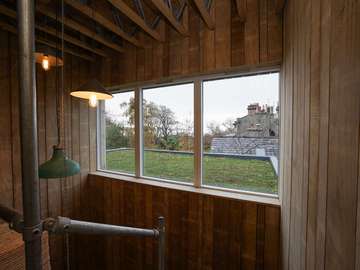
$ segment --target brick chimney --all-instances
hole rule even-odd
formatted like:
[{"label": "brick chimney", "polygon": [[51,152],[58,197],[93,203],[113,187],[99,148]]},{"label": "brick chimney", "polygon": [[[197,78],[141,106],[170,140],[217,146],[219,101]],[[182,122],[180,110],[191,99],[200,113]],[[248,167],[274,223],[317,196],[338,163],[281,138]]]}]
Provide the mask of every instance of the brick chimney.
[{"label": "brick chimney", "polygon": [[261,111],[261,107],[260,107],[259,103],[253,103],[249,105],[248,105],[247,109],[248,111],[248,115],[253,115]]}]

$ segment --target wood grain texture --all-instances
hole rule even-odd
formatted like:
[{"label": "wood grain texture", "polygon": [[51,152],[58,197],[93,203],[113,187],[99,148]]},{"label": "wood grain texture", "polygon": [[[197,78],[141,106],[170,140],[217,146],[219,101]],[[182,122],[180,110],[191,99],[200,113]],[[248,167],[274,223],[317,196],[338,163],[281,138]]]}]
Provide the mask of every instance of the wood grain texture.
[{"label": "wood grain texture", "polygon": [[[0,81],[2,97],[0,101],[1,105],[0,109],[1,113],[0,120],[1,127],[0,132],[0,139],[1,143],[0,150],[0,202],[22,211],[20,146],[19,97],[17,67],[17,36],[4,31],[0,31]],[[65,123],[65,147],[69,158],[80,161],[80,135],[82,139],[82,156],[85,160],[81,160],[83,166],[84,180],[88,170],[94,167],[94,161],[88,161],[94,157],[96,133],[94,128],[88,125],[94,125],[94,112],[88,108],[86,103],[81,110],[81,117],[87,122],[80,129],[80,118],[79,101],[67,95],[72,87],[77,87],[80,82],[79,77],[86,81],[90,76],[88,68],[79,68],[88,66],[88,62],[66,54],[65,77],[65,87],[66,93],[64,97],[65,105],[64,111]],[[37,92],[38,147],[39,163],[46,161],[52,155],[52,147],[57,142],[56,119],[56,84],[56,69],[52,69],[48,72],[44,72],[38,65],[36,74]],[[80,198],[80,176],[73,177],[61,180],[56,179],[47,181],[48,180],[40,179],[40,186],[41,218],[60,215],[80,218],[81,211]],[[63,237],[49,236],[52,269],[63,269],[65,264],[65,256]],[[72,249],[75,254],[74,242],[72,238]]]},{"label": "wood grain texture", "polygon": [[[99,216],[92,216],[92,219],[130,226],[145,227],[149,228],[156,227],[158,216],[165,216],[167,238],[166,259],[167,269],[279,269],[280,235],[280,211],[279,207],[217,197],[182,191],[174,190],[113,179],[90,174],[88,179],[91,190],[86,194],[95,200],[99,198],[106,198],[101,204],[92,205],[94,213],[98,213]],[[129,237],[105,238],[106,249],[110,256],[98,257],[104,264],[113,266],[105,269],[113,269],[121,260],[121,266],[125,269],[157,269],[157,243],[151,239],[138,239]],[[113,257],[114,252],[122,254],[119,258]],[[84,269],[96,269],[93,265]]]},{"label": "wood grain texture", "polygon": [[[213,0],[208,15],[214,23],[214,29],[210,29],[199,16],[197,8],[193,5],[188,5],[185,9],[182,20],[182,25],[188,33],[185,37],[167,23],[161,22],[157,29],[160,34],[163,30],[165,43],[160,43],[146,36],[144,40],[145,48],[126,47],[126,52],[120,57],[114,56],[111,60],[114,67],[111,71],[118,80],[112,80],[108,86],[114,86],[132,82],[154,80],[175,75],[189,75],[193,73],[221,71],[227,68],[281,61],[282,57],[282,15],[276,12],[276,5],[273,0],[247,0],[241,1],[241,7],[246,17],[246,21],[238,16],[236,1],[224,0]],[[167,6],[161,1],[154,1],[161,5]]]},{"label": "wood grain texture", "polygon": [[[284,123],[282,152],[285,157],[282,161],[282,235],[282,261],[283,269],[356,269],[359,265],[358,257],[359,253],[359,153],[360,99],[359,84],[360,57],[357,49],[360,45],[360,30],[354,26],[360,23],[360,3],[356,1],[339,1],[325,0],[320,2],[312,1],[287,1],[284,22],[284,61],[281,78],[284,89],[281,103]],[[292,115],[286,115],[291,107]]]}]

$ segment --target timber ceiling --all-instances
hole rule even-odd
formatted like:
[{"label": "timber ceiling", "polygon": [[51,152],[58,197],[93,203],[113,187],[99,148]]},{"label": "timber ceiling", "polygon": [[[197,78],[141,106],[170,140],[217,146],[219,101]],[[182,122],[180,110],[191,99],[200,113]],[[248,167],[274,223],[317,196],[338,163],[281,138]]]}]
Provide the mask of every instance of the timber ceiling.
[{"label": "timber ceiling", "polygon": [[[64,0],[65,6],[64,10],[65,16],[64,24],[65,32],[64,36],[65,44],[64,52],[80,57],[89,61],[94,61],[96,57],[110,57],[115,53],[124,53],[125,42],[139,48],[144,48],[143,39],[139,38],[141,32],[158,42],[165,42],[165,36],[158,28],[159,22],[163,20],[181,35],[185,36],[189,35],[182,22],[182,16],[188,5],[192,5],[197,11],[198,15],[209,29],[214,29],[214,22],[209,13],[213,0]],[[57,43],[61,28],[61,0],[38,0],[36,4],[36,44],[43,44],[55,48],[60,48]],[[0,28],[16,34],[16,1],[12,0],[0,1]],[[224,0],[236,2],[238,14],[245,21],[246,0]],[[273,0],[278,2],[279,8],[282,9],[284,0]]]}]

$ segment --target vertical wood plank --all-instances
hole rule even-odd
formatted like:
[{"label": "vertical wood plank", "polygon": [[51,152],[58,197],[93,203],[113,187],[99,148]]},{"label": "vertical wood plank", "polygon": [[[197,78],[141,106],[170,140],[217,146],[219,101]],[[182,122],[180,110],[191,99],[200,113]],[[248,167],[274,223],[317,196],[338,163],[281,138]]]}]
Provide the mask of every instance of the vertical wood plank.
[{"label": "vertical wood plank", "polygon": [[277,208],[269,206],[265,206],[265,221],[264,244],[264,254],[263,252],[264,260],[264,269],[269,270],[276,270],[280,269],[280,257],[277,255],[280,254],[280,213]]},{"label": "vertical wood plank", "polygon": [[[215,30],[212,30],[208,29],[206,25],[201,21],[200,43],[201,59],[201,71],[211,71],[215,69],[216,68],[215,53]],[[215,0],[211,6],[210,10],[209,10],[211,18],[215,18],[215,3],[220,0]]]},{"label": "vertical wood plank", "polygon": [[[58,136],[57,131],[56,101],[57,95],[57,82],[59,82],[59,72],[57,76],[58,69],[51,69],[45,73],[45,109],[46,119],[45,123],[46,125],[45,129],[46,135],[46,160],[50,159],[53,152],[53,148],[57,143]],[[42,179],[39,181],[48,181],[48,203],[47,201],[48,209],[48,214],[53,217],[61,215],[62,198],[61,197],[61,186],[60,179]],[[54,269],[61,269],[63,266],[63,248],[62,237],[53,235],[49,237],[51,259],[51,263]]]},{"label": "vertical wood plank", "polygon": [[354,188],[357,184],[358,173],[359,139],[358,132],[354,136],[354,131],[359,129],[360,113],[359,70],[360,65],[358,48],[359,44],[359,32],[355,29],[359,8],[359,3],[331,1],[333,15],[331,19],[330,86],[329,143],[328,169],[327,224],[325,268],[330,270],[339,268],[346,269],[355,269],[355,241],[354,236],[356,232],[356,216],[357,190]]},{"label": "vertical wood plank", "polygon": [[255,64],[259,63],[259,45],[260,47],[259,40],[259,12],[258,14],[259,6],[259,0],[246,0],[247,12],[246,20],[245,25],[245,64]]},{"label": "vertical wood plank", "polygon": [[0,40],[2,41],[0,44],[0,85],[2,96],[0,100],[0,127],[1,125],[0,134],[0,163],[2,167],[0,171],[0,177],[1,181],[0,190],[1,195],[0,202],[1,203],[9,207],[13,207],[14,196],[13,191],[12,159],[12,145],[11,132],[12,128],[11,117],[11,100],[9,75],[10,67],[8,59],[9,45],[8,33],[0,30]]},{"label": "vertical wood plank", "polygon": [[[231,19],[231,66],[239,66],[245,63],[245,51],[244,49],[245,43],[244,35],[245,37],[244,28],[244,23],[239,16],[236,16],[236,7],[232,6],[231,10],[232,14]],[[235,5],[234,1],[233,3],[232,1],[232,5]],[[241,1],[245,3],[245,0]]]},{"label": "vertical wood plank", "polygon": [[215,58],[216,68],[218,69],[230,67],[231,63],[231,1],[214,1],[215,9]]},{"label": "vertical wood plank", "polygon": [[[21,164],[21,155],[20,132],[20,110],[19,91],[17,67],[17,61],[11,60],[13,61],[9,61],[10,74],[9,75],[10,82],[11,100],[11,121],[12,125],[11,129],[12,149],[12,166],[13,188],[13,193],[14,201],[13,205],[15,209],[22,211],[22,193],[21,189],[22,185]],[[17,38],[13,35],[9,35],[9,55],[10,59],[17,59]]]},{"label": "vertical wood plank", "polygon": [[259,8],[259,61],[262,62],[266,62],[268,59],[268,22],[268,5],[270,5],[269,1],[270,3],[274,1],[270,1],[264,0],[266,1],[260,1],[258,2]]},{"label": "vertical wood plank", "polygon": [[242,240],[243,240],[241,256],[241,269],[256,269],[256,236],[257,214],[257,205],[253,203],[244,203],[242,225]]}]

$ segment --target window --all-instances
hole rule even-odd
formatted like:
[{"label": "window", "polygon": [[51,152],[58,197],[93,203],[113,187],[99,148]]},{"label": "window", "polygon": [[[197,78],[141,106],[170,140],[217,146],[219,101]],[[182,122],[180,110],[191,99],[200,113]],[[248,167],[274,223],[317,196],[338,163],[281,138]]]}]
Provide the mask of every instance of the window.
[{"label": "window", "polygon": [[[279,73],[268,73],[237,77],[213,78],[204,80],[198,79],[185,83],[154,87],[149,86],[115,94],[114,99],[101,103],[99,133],[100,169],[119,172],[156,180],[175,181],[182,184],[193,185],[207,188],[247,192],[263,193],[273,195],[278,194],[279,148]],[[134,127],[138,127],[137,133]]]},{"label": "window", "polygon": [[130,174],[134,174],[135,170],[135,131],[134,127],[135,123],[134,112],[134,91],[133,91],[114,94],[114,99],[105,101],[102,115],[103,131],[100,133],[105,135],[102,141],[103,145],[103,151],[101,161],[101,169],[126,173]]},{"label": "window", "polygon": [[193,84],[182,84],[162,87],[143,89],[143,114],[143,141],[144,161],[143,176],[150,177],[187,182],[192,182],[194,173],[193,148]]},{"label": "window", "polygon": [[279,126],[278,73],[207,81],[203,81],[203,130],[203,184],[213,186],[266,193],[277,193],[277,179],[279,148]]}]

